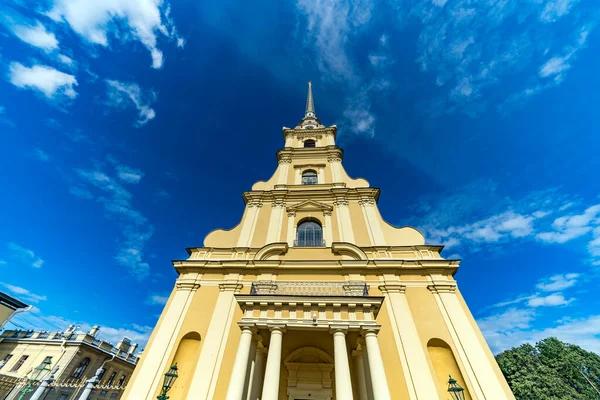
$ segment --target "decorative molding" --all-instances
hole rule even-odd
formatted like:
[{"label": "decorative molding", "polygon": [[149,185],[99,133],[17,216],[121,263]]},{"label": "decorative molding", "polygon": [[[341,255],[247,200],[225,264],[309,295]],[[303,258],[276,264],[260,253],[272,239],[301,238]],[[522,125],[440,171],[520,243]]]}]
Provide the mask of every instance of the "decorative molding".
[{"label": "decorative molding", "polygon": [[358,202],[359,205],[364,206],[371,206],[376,204],[376,203],[375,199],[371,198],[368,198],[364,199],[360,199]]},{"label": "decorative molding", "polygon": [[222,283],[218,284],[220,291],[234,291],[237,293],[243,288],[243,284],[235,282],[230,282],[226,283]]},{"label": "decorative molding", "polygon": [[271,207],[274,208],[282,208],[286,206],[284,200],[282,199],[274,199],[271,204]]},{"label": "decorative molding", "polygon": [[341,162],[342,161],[341,157],[337,156],[328,156],[327,161],[331,163],[337,162]]},{"label": "decorative molding", "polygon": [[333,253],[336,254],[349,256],[356,260],[364,260],[362,261],[368,260],[368,257],[364,251],[359,247],[353,244],[344,242],[333,242],[331,248]]},{"label": "decorative molding", "polygon": [[254,260],[265,260],[273,256],[286,254],[289,248],[288,243],[284,242],[278,243],[272,243],[265,246],[260,249],[254,256]]},{"label": "decorative molding", "polygon": [[177,290],[189,290],[194,291],[198,289],[201,285],[195,279],[193,280],[187,279],[183,279],[181,280],[177,280],[176,282],[176,286]]},{"label": "decorative molding", "polygon": [[428,285],[427,288],[433,293],[454,293],[457,288],[457,284],[448,283],[446,284],[436,284]]},{"label": "decorative molding", "polygon": [[287,214],[288,217],[294,217],[296,216],[296,212],[294,211],[288,211]]},{"label": "decorative molding", "polygon": [[282,158],[278,160],[278,164],[288,164],[292,163],[292,158],[290,157],[282,157]]},{"label": "decorative molding", "polygon": [[290,212],[313,211],[331,211],[334,209],[330,205],[312,200],[306,200],[287,207],[287,211]]},{"label": "decorative molding", "polygon": [[332,215],[332,211],[330,210],[324,210],[323,213],[324,216],[330,216]]},{"label": "decorative molding", "polygon": [[336,198],[333,203],[334,206],[337,207],[345,207],[349,206],[349,201],[345,198]]},{"label": "decorative molding", "polygon": [[407,285],[395,284],[386,284],[384,285],[378,286],[382,293],[396,293],[405,294],[406,286]]},{"label": "decorative molding", "polygon": [[247,205],[248,208],[252,208],[256,207],[257,208],[261,208],[263,205],[262,201],[257,199],[252,199],[254,200],[250,200]]},{"label": "decorative molding", "polygon": [[381,328],[381,325],[362,325],[361,328],[362,335],[365,336],[368,334],[373,334],[377,335]]}]

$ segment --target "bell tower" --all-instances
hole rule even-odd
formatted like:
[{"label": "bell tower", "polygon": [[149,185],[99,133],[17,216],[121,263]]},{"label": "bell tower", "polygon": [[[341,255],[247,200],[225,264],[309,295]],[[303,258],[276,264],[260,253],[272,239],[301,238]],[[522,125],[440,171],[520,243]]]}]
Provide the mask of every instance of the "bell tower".
[{"label": "bell tower", "polygon": [[177,362],[179,377],[169,393],[170,398],[201,400],[287,400],[312,399],[335,400],[447,399],[449,375],[466,400],[515,399],[453,279],[461,260],[447,260],[440,255],[444,246],[426,244],[422,233],[411,227],[393,227],[382,218],[377,204],[381,190],[371,187],[365,179],[349,177],[342,165],[344,153],[336,144],[337,126],[325,126],[316,116],[312,85],[309,81],[305,115],[295,128],[282,127],[284,146],[277,153],[277,164],[274,174],[242,194],[245,206],[240,223],[231,229],[217,229],[207,234],[202,247],[187,248],[189,259],[172,261],[179,276],[125,394],[125,400],[152,400],[159,394],[163,375]]}]

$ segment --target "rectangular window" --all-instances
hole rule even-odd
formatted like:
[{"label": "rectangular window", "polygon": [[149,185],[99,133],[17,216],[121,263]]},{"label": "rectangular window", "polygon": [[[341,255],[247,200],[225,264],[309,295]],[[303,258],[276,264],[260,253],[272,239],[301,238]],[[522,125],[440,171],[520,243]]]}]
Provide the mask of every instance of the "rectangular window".
[{"label": "rectangular window", "polygon": [[4,357],[4,358],[0,363],[0,369],[4,367],[12,357],[14,355],[10,354],[9,354]]},{"label": "rectangular window", "polygon": [[120,378],[118,385],[121,386],[123,386],[126,378],[126,376],[124,373]]},{"label": "rectangular window", "polygon": [[15,364],[10,370],[9,372],[17,372],[19,369],[29,357],[28,355],[23,355]]}]

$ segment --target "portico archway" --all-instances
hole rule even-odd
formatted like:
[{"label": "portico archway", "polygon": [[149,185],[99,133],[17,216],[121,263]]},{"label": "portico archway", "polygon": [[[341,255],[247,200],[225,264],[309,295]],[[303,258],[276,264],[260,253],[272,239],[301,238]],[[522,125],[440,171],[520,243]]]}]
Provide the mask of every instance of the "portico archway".
[{"label": "portico archway", "polygon": [[306,399],[325,400],[331,400],[333,395],[332,388],[332,372],[334,365],[334,360],[328,354],[321,350],[313,347],[304,347],[294,351],[285,359],[284,363],[288,371],[288,375],[287,390],[288,400],[302,400]]}]

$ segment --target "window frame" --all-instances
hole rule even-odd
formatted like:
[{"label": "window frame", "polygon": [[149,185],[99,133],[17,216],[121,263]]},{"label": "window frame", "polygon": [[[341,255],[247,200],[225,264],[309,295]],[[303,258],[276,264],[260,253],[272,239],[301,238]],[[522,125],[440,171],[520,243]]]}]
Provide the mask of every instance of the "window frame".
[{"label": "window frame", "polygon": [[80,362],[71,375],[71,378],[76,379],[81,379],[89,366],[91,361],[90,357],[84,357]]},{"label": "window frame", "polygon": [[[299,221],[296,227],[296,238],[294,242],[294,247],[324,247],[325,243],[323,235],[323,227],[320,221],[316,219],[312,218],[307,218]],[[309,223],[313,230],[307,230]],[[305,228],[303,229],[303,225]],[[318,227],[318,229],[314,228]]]},{"label": "window frame", "polygon": [[[315,148],[316,146],[316,140],[312,139],[308,139],[304,141],[303,142],[303,147],[306,148]],[[308,144],[313,144],[311,145],[306,145]]]},{"label": "window frame", "polygon": [[304,185],[315,185],[319,183],[318,174],[318,172],[312,169],[309,169],[302,171],[301,178],[301,184]]},{"label": "window frame", "polygon": [[27,360],[29,357],[29,355],[22,355],[12,367],[8,372],[18,372],[18,371]]}]

